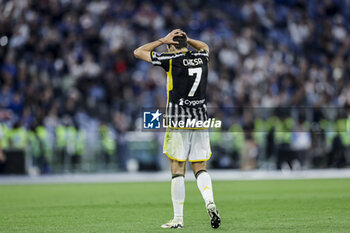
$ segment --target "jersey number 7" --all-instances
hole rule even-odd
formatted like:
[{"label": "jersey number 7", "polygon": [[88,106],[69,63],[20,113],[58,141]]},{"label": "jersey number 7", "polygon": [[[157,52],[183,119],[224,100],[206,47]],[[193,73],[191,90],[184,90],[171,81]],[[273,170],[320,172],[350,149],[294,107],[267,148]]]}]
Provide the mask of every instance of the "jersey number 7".
[{"label": "jersey number 7", "polygon": [[188,71],[189,76],[194,76],[195,73],[196,75],[196,77],[192,87],[188,95],[189,97],[193,97],[198,87],[201,80],[202,68],[198,67],[200,68],[189,68]]}]

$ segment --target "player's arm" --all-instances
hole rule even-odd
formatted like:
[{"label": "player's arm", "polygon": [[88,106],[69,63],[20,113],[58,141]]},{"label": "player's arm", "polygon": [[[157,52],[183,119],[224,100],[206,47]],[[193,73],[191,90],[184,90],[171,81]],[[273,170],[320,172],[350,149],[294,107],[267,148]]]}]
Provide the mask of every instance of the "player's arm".
[{"label": "player's arm", "polygon": [[151,63],[152,62],[151,55],[151,51],[152,51],[157,47],[164,44],[177,44],[178,42],[173,41],[173,37],[174,37],[181,34],[181,30],[177,29],[175,29],[166,36],[157,40],[146,44],[134,50],[134,55],[135,57]]},{"label": "player's arm", "polygon": [[134,50],[134,55],[135,57],[151,63],[152,61],[150,53],[153,50],[157,47],[164,44],[160,38],[159,40],[148,43]]},{"label": "player's arm", "polygon": [[204,49],[205,50],[209,53],[209,46],[205,43],[201,41],[189,38],[190,37],[187,37],[187,41],[189,45],[190,45],[194,48],[199,51],[200,50]]}]

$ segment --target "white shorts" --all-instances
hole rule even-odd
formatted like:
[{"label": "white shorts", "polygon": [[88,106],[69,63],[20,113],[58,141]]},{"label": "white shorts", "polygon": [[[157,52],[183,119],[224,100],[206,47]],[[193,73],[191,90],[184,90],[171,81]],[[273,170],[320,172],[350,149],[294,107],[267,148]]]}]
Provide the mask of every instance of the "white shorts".
[{"label": "white shorts", "polygon": [[170,129],[168,127],[165,137],[164,141],[163,152],[171,159],[179,161],[185,161],[194,162],[205,161],[209,160],[211,155],[211,151],[209,137],[209,133],[207,129],[199,130]]}]

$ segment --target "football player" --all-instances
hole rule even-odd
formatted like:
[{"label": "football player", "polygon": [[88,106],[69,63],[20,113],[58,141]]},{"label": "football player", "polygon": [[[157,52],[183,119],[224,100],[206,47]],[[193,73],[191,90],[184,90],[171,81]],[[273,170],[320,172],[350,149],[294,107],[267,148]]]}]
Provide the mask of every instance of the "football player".
[{"label": "football player", "polygon": [[[197,184],[205,203],[212,227],[217,228],[220,226],[221,220],[216,206],[214,202],[211,178],[206,169],[206,161],[210,159],[211,153],[208,129],[203,127],[195,127],[189,122],[205,121],[208,119],[206,103],[206,92],[208,71],[209,53],[209,46],[203,42],[189,38],[181,29],[175,29],[166,36],[155,41],[146,44],[138,48],[134,51],[134,55],[138,58],[151,63],[156,66],[160,66],[167,72],[167,104],[166,113],[167,131],[165,136],[163,152],[168,156],[170,163],[172,176],[171,191],[174,213],[174,218],[160,227],[165,228],[183,228],[183,209],[185,197],[185,186],[184,182],[185,168],[186,161],[191,162],[194,174],[197,180]],[[154,49],[164,44],[167,44],[168,52],[162,53],[155,52]],[[189,44],[197,51],[191,51],[187,49]]]}]

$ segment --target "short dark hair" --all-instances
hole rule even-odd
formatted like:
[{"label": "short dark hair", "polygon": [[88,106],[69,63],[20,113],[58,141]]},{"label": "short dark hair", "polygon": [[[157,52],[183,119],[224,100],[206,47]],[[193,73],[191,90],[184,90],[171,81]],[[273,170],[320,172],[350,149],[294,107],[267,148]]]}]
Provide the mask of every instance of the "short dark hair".
[{"label": "short dark hair", "polygon": [[173,39],[173,41],[179,42],[178,44],[174,44],[175,48],[178,49],[187,48],[187,37],[185,35],[181,35],[179,36],[175,36]]}]

